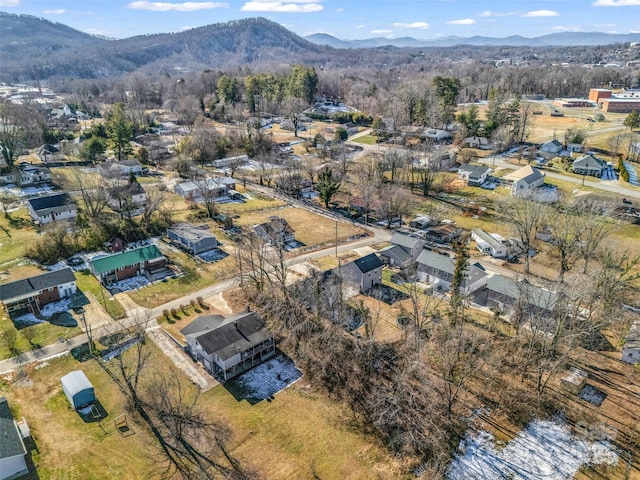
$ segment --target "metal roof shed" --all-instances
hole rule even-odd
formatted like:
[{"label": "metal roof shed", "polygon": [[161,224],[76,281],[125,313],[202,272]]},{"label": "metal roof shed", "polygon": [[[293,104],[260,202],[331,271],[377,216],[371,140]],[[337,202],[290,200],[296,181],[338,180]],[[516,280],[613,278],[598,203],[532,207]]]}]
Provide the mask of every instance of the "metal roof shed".
[{"label": "metal roof shed", "polygon": [[62,388],[72,406],[76,410],[93,403],[96,401],[94,389],[92,385],[82,370],[78,370],[69,373],[61,378]]}]

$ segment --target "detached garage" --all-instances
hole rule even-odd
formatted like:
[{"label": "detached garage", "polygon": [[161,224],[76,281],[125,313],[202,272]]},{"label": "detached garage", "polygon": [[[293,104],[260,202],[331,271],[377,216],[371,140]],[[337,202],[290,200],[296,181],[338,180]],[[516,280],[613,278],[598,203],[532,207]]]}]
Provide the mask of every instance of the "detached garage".
[{"label": "detached garage", "polygon": [[82,370],[78,370],[69,373],[61,378],[62,388],[74,410],[77,410],[88,405],[95,403],[96,399],[94,389],[92,385]]}]

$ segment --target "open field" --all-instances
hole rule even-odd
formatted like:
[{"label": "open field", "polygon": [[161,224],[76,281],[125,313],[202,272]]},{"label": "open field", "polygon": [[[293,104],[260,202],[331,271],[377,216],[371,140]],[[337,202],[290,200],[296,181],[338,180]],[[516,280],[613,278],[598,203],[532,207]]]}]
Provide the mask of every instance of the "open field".
[{"label": "open field", "polygon": [[[153,478],[158,464],[152,456],[158,450],[150,434],[129,416],[129,424],[135,434],[123,438],[115,429],[112,419],[125,412],[124,398],[113,382],[92,359],[80,364],[69,355],[52,361],[42,368],[28,368],[21,377],[0,382],[0,394],[5,395],[18,416],[25,416],[32,430],[39,452],[34,458],[41,479],[75,478],[90,479],[124,479]],[[238,401],[221,385],[200,396],[199,404],[207,417],[226,422],[232,430],[232,437],[228,444],[231,453],[244,464],[253,466],[267,479],[311,478],[315,469],[319,478],[330,480],[399,479],[407,477],[400,474],[401,466],[372,438],[357,432],[357,420],[347,414],[345,408],[310,388],[304,378],[276,396],[274,400],[251,405],[245,401]],[[84,422],[70,408],[58,381],[64,374],[81,368],[93,384],[98,399],[109,415],[101,424]],[[149,369],[180,375],[167,365],[168,360],[148,341],[151,354]]]},{"label": "open field", "polygon": [[377,139],[378,137],[371,135],[364,135],[350,140],[356,143],[360,143],[370,145],[374,145],[377,143]]},{"label": "open field", "polygon": [[350,225],[343,222],[337,222],[300,208],[292,207],[285,207],[281,209],[258,212],[252,212],[242,216],[236,223],[239,225],[246,225],[250,226],[265,222],[272,216],[278,216],[284,218],[295,231],[295,238],[307,246],[314,246],[335,241],[336,237],[339,239],[344,239],[359,234],[364,233],[363,229],[355,225]]},{"label": "open field", "polygon": [[30,224],[30,217],[26,208],[21,208],[13,212],[9,212],[10,218],[8,219],[2,214],[0,217],[0,271],[14,268],[20,261],[24,255],[26,247],[32,243],[38,236],[36,229]]}]

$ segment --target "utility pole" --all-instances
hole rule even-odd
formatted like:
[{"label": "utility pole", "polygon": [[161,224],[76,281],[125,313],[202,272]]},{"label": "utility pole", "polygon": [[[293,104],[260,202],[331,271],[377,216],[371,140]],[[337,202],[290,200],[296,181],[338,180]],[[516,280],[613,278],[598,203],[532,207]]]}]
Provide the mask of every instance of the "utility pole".
[{"label": "utility pole", "polygon": [[337,259],[338,257],[338,222],[336,219],[335,224],[335,255]]}]

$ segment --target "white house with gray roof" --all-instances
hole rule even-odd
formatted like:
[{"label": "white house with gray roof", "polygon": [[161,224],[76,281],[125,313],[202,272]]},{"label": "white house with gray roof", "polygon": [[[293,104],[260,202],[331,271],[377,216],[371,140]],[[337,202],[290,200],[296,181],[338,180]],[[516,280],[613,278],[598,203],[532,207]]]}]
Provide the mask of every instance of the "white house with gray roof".
[{"label": "white house with gray roof", "polygon": [[405,268],[414,264],[418,256],[422,251],[425,244],[423,240],[418,238],[413,237],[399,233],[395,233],[391,239],[391,246],[380,250],[378,254],[382,261],[394,267]]},{"label": "white house with gray roof", "polygon": [[185,223],[181,223],[167,229],[167,235],[173,244],[186,251],[192,255],[196,255],[216,249],[218,246],[217,238],[210,232],[208,225],[197,226]]},{"label": "white house with gray roof", "polygon": [[[417,259],[418,268],[416,276],[417,280],[423,282],[428,283],[441,290],[448,290],[452,284],[455,267],[455,258],[453,258],[424,249]],[[469,266],[465,272],[461,288],[463,294],[468,295],[484,287],[487,283],[488,277],[486,273],[479,264],[476,263]]]},{"label": "white house with gray roof", "polygon": [[477,228],[472,231],[471,237],[476,243],[478,250],[485,254],[488,254],[495,258],[503,258],[507,256],[507,247],[499,240],[480,228]]},{"label": "white house with gray roof", "polygon": [[503,182],[511,185],[511,195],[518,197],[529,197],[535,189],[543,186],[545,182],[545,174],[540,170],[531,166],[525,166],[501,178]]},{"label": "white house with gray roof", "polygon": [[374,286],[382,283],[382,274],[383,262],[373,253],[370,254],[339,267],[338,270],[344,281],[358,286],[361,292],[366,292]]},{"label": "white house with gray roof", "polygon": [[[18,424],[15,420],[5,397],[3,395],[0,399],[0,480],[6,480],[17,479],[28,473],[28,469],[26,461],[27,451],[23,440],[24,436]],[[29,432],[23,417],[22,422],[27,432]]]},{"label": "white house with gray roof", "polygon": [[34,198],[28,200],[27,205],[28,211],[30,215],[38,224],[43,225],[58,221],[73,220],[77,215],[77,206],[68,193],[63,192]]},{"label": "white house with gray roof", "polygon": [[587,154],[575,159],[572,164],[572,169],[574,173],[598,177],[602,177],[602,172],[607,166],[607,162],[598,158],[591,154]]},{"label": "white house with gray roof", "polygon": [[458,168],[457,177],[468,182],[466,183],[471,186],[479,186],[486,181],[487,177],[491,171],[491,168],[483,165],[463,165]]}]

